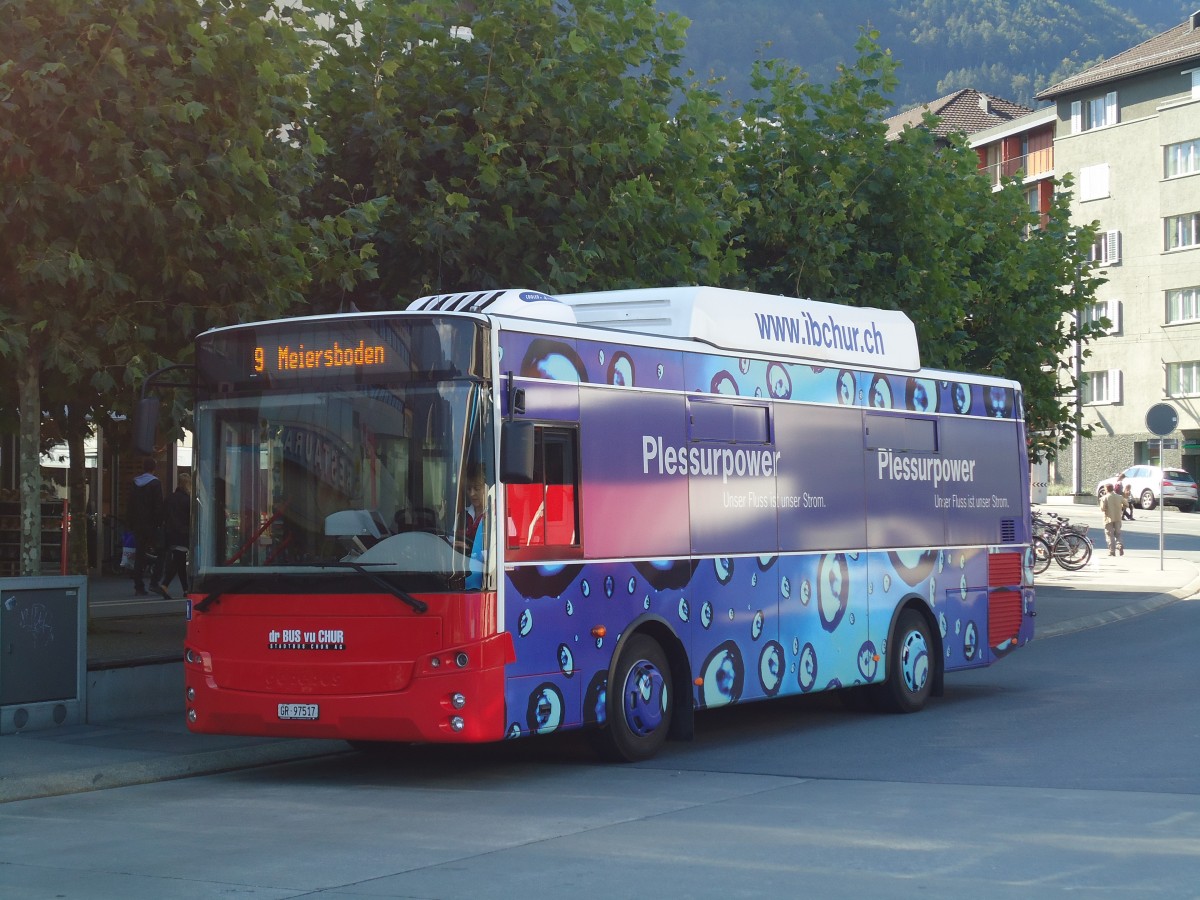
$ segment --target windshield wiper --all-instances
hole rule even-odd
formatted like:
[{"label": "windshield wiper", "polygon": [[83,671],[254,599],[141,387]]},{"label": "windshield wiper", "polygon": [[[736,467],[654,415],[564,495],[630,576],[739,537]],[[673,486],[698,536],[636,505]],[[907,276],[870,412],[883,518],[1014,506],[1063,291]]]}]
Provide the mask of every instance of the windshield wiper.
[{"label": "windshield wiper", "polygon": [[[390,594],[396,597],[420,614],[428,611],[428,604],[392,584],[377,574],[370,571],[363,565],[352,561],[343,560],[331,561],[318,564],[329,567],[346,567],[367,578]],[[208,593],[203,599],[194,605],[193,609],[198,612],[203,612],[220,601],[223,595],[236,592],[248,584],[256,581],[259,576],[247,575]],[[285,574],[277,574],[275,578],[300,578],[306,576]]]},{"label": "windshield wiper", "polygon": [[[363,565],[352,561],[339,560],[324,562],[319,565],[333,567],[346,567],[364,576],[409,606],[418,613],[428,612],[428,604],[392,584],[377,574],[370,571]],[[247,575],[208,593],[203,599],[194,605],[193,609],[198,612],[203,612],[220,601],[225,594],[234,593],[248,584],[257,580],[257,576]],[[304,576],[282,574],[275,577],[292,578],[299,578]]]},{"label": "windshield wiper", "polygon": [[331,563],[327,565],[343,566],[348,567],[367,578],[409,606],[418,613],[426,613],[429,606],[424,602],[392,584],[377,574],[370,571],[360,563],[347,560],[342,560],[335,563]]},{"label": "windshield wiper", "polygon": [[225,594],[235,592],[254,580],[250,575],[234,580],[220,589],[209,592],[204,598],[193,606],[193,610],[197,612],[204,612],[211,606],[220,602],[221,597]]}]

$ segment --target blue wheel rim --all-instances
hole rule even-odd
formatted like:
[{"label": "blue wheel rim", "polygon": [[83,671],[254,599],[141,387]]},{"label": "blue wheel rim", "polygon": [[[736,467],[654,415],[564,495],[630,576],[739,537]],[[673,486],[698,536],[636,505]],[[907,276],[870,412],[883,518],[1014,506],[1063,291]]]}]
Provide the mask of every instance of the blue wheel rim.
[{"label": "blue wheel rim", "polygon": [[930,660],[928,643],[923,633],[917,630],[912,630],[906,635],[901,648],[901,667],[903,679],[908,690],[915,693],[921,691],[927,682],[930,671]]},{"label": "blue wheel rim", "polygon": [[640,659],[628,671],[623,690],[623,711],[626,724],[632,734],[642,737],[652,734],[662,725],[667,699],[667,685],[660,669],[648,660]]}]

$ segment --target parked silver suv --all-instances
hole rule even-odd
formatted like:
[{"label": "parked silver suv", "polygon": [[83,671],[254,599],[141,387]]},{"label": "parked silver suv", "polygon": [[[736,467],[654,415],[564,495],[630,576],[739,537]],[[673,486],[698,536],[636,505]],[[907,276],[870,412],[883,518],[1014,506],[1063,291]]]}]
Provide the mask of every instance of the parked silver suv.
[{"label": "parked silver suv", "polygon": [[[1179,507],[1183,512],[1191,512],[1196,507],[1198,496],[1197,482],[1191,474],[1182,469],[1143,465],[1128,467],[1123,473],[1123,484],[1131,485],[1133,502],[1145,510],[1153,510],[1159,502]],[[1099,482],[1096,489],[1097,498],[1107,490],[1108,485],[1117,483],[1117,476]]]}]

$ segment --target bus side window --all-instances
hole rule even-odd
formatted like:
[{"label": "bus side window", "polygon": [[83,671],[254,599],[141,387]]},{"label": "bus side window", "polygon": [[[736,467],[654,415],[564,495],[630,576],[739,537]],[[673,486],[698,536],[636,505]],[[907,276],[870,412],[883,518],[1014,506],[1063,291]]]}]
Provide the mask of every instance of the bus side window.
[{"label": "bus side window", "polygon": [[578,435],[576,427],[538,426],[535,433],[535,477],[532,485],[512,484],[507,486],[508,517],[507,546],[512,549],[579,546],[578,481]]},{"label": "bus side window", "polygon": [[886,449],[898,452],[925,453],[938,453],[937,421],[932,419],[870,413],[865,413],[864,418],[864,447],[868,450]]}]

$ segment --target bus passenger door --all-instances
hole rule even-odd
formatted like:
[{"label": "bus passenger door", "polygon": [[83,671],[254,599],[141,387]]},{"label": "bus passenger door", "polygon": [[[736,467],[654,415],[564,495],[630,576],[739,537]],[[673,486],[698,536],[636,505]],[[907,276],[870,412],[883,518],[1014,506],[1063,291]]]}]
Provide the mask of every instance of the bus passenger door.
[{"label": "bus passenger door", "polygon": [[861,411],[853,407],[815,407],[779,403],[775,408],[776,445],[780,453],[777,469],[777,502],[779,509],[779,557],[775,566],[780,596],[780,639],[789,660],[789,692],[808,692],[862,681],[859,656],[868,639],[868,584],[865,518],[866,499],[863,488]]},{"label": "bus passenger door", "polygon": [[872,624],[871,643],[881,657],[895,609],[914,594],[936,609],[939,567],[944,564],[948,494],[941,480],[940,421],[932,417],[902,413],[867,412],[863,414],[863,452],[867,506],[867,536]]},{"label": "bus passenger door", "polygon": [[687,474],[691,533],[690,551],[699,561],[691,599],[700,627],[691,628],[693,665],[699,667],[699,704],[705,708],[778,695],[787,676],[787,657],[779,639],[780,598],[773,563],[778,542],[778,509],[775,501],[777,452],[771,428],[771,406],[764,402],[737,398],[688,397],[687,404],[687,440],[679,450],[680,464]]}]

